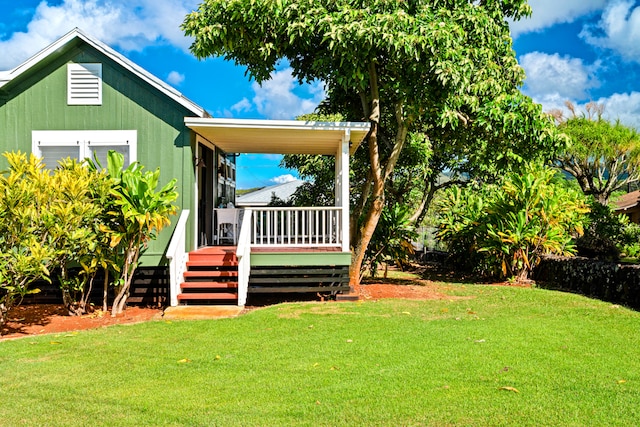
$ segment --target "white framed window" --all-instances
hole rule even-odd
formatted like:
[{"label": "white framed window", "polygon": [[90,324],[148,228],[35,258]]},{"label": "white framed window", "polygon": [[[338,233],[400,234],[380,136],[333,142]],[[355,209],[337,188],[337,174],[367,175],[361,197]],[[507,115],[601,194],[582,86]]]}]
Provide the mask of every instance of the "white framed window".
[{"label": "white framed window", "polygon": [[69,63],[67,66],[67,101],[68,105],[102,105],[102,64],[98,63]]},{"label": "white framed window", "polygon": [[112,150],[123,153],[126,166],[137,160],[137,130],[93,130],[89,131],[77,130],[62,130],[60,131],[32,131],[32,151],[34,155],[42,157],[45,164],[49,169],[55,168],[60,160],[69,157],[81,160],[87,158],[93,159],[95,155],[102,166],[106,168],[108,151]]}]

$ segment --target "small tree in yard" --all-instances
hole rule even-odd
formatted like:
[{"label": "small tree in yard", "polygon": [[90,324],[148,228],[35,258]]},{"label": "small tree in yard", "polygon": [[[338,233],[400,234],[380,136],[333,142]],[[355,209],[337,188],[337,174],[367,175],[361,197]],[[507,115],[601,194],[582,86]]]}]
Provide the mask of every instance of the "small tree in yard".
[{"label": "small tree in yard", "polygon": [[438,237],[450,247],[453,260],[459,266],[469,254],[473,257],[475,271],[485,275],[522,281],[527,280],[529,274],[544,254],[570,255],[575,253],[573,237],[582,234],[588,208],[582,194],[556,181],[556,170],[530,164],[523,171],[508,173],[499,184],[483,190],[475,195],[467,194],[476,190],[470,188],[449,190],[440,207],[441,224]]},{"label": "small tree in yard", "polygon": [[612,123],[602,118],[605,106],[591,102],[586,107],[586,114],[578,114],[574,105],[567,101],[566,105],[573,115],[566,119],[561,111],[552,112],[559,123],[558,128],[570,137],[570,142],[566,149],[557,157],[557,163],[561,168],[575,177],[583,192],[594,197],[597,202],[603,205],[607,205],[612,194],[630,183],[640,179],[640,135],[634,129],[624,126],[618,121]]},{"label": "small tree in yard", "polygon": [[8,172],[0,174],[0,327],[6,322],[6,314],[14,306],[19,304],[25,295],[39,291],[30,286],[37,279],[48,279],[50,265],[54,257],[54,249],[51,244],[51,236],[48,231],[56,222],[49,209],[49,201],[51,197],[51,186],[47,184],[50,177],[39,159],[32,155],[27,159],[26,155],[21,153],[5,153],[9,166]]},{"label": "small tree in yard", "polygon": [[133,276],[138,265],[139,256],[146,247],[149,241],[155,238],[158,232],[170,223],[169,217],[176,213],[177,209],[172,203],[179,197],[175,189],[175,179],[156,192],[160,171],[143,171],[143,166],[137,163],[133,163],[128,167],[124,169],[124,158],[121,154],[111,150],[108,154],[108,163],[107,168],[110,176],[114,181],[114,186],[111,192],[113,198],[113,210],[109,213],[112,217],[111,229],[105,230],[110,236],[110,244],[122,258],[119,277],[116,283],[116,289],[117,293],[112,306],[112,315],[122,313],[128,297]]}]

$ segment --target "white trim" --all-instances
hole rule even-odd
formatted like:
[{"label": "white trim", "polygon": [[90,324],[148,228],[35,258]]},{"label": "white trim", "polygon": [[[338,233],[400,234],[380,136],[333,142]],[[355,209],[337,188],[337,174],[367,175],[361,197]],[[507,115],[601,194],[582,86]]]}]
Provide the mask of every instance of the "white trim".
[{"label": "white trim", "polygon": [[170,273],[169,282],[169,294],[170,306],[178,306],[178,296],[181,292],[180,285],[184,279],[184,273],[189,252],[185,250],[186,234],[186,226],[189,215],[189,210],[183,209],[181,213],[172,236],[166,253],[166,257],[169,262],[169,269]]},{"label": "white trim", "polygon": [[342,208],[340,215],[341,231],[342,234],[341,239],[342,251],[347,253],[350,249],[350,221],[349,190],[350,186],[349,177],[349,147],[350,131],[346,130],[340,148],[336,154],[335,171],[335,186],[336,194],[335,199],[336,205]]},{"label": "white trim", "polygon": [[38,131],[34,130],[32,133],[32,153],[37,156],[41,156],[40,146],[71,146],[76,145],[80,147],[80,155],[79,160],[91,157],[91,146],[129,146],[129,159],[130,163],[137,161],[137,130],[54,130]]},{"label": "white trim", "polygon": [[345,130],[355,131],[359,130],[368,132],[370,126],[370,122],[330,122],[310,121],[288,120],[239,119],[217,118],[205,118],[185,117],[185,124],[188,126],[199,126],[229,128],[256,129],[279,129],[306,130],[347,131]]}]

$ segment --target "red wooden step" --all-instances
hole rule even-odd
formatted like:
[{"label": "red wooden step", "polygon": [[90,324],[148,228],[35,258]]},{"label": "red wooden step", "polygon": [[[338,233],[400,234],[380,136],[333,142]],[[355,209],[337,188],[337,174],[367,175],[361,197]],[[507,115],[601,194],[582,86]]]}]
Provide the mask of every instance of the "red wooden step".
[{"label": "red wooden step", "polygon": [[205,270],[200,271],[187,271],[182,274],[186,278],[216,278],[229,277],[234,278],[238,276],[238,271],[225,271]]},{"label": "red wooden step", "polygon": [[182,293],[178,295],[178,300],[236,300],[238,297],[237,293]]},{"label": "red wooden step", "polygon": [[212,266],[210,267],[225,266],[237,266],[239,261],[222,261],[220,262],[208,260],[199,260],[193,261],[189,260],[191,261],[187,261],[187,267],[205,267]]},{"label": "red wooden step", "polygon": [[196,252],[189,252],[189,258],[200,258],[223,259],[233,259],[237,258],[235,252],[222,252],[218,253]]},{"label": "red wooden step", "polygon": [[237,282],[184,282],[179,286],[183,289],[196,289],[200,288],[205,289],[216,289],[233,288],[237,288],[238,284]]},{"label": "red wooden step", "polygon": [[237,246],[209,246],[207,247],[203,247],[190,252],[190,254],[236,254]]}]

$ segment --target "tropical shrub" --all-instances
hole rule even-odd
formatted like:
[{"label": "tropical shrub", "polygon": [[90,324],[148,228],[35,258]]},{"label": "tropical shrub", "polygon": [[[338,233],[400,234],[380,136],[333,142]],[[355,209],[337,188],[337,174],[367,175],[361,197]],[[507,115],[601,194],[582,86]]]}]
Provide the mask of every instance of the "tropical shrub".
[{"label": "tropical shrub", "polygon": [[125,169],[123,155],[113,152],[109,152],[107,170],[103,170],[90,160],[86,163],[68,159],[61,161],[55,170],[46,170],[39,158],[19,153],[5,153],[10,168],[0,175],[0,326],[5,322],[7,312],[21,301],[24,296],[38,291],[31,284],[39,278],[51,282],[52,273],[57,271],[64,304],[72,315],[85,314],[89,306],[88,299],[96,273],[102,268],[105,272],[103,309],[106,309],[106,293],[110,271],[116,274],[117,295],[113,303],[113,315],[123,310],[140,254],[163,227],[169,224],[169,218],[177,209],[171,204],[177,197],[173,180],[157,192],[159,172],[144,171],[141,165],[134,163]]},{"label": "tropical shrub", "polygon": [[54,255],[54,249],[50,232],[57,221],[50,208],[52,189],[48,183],[49,175],[41,161],[32,154],[28,159],[25,154],[12,152],[3,154],[8,159],[9,169],[0,175],[0,326],[6,322],[6,314],[14,306],[19,304],[25,295],[39,291],[30,286],[38,278],[48,279],[49,271]]},{"label": "tropical shrub", "polygon": [[469,267],[482,275],[524,281],[544,254],[572,255],[576,252],[572,237],[583,234],[584,214],[589,211],[582,194],[560,183],[554,170],[539,165],[531,164],[519,171],[506,174],[498,184],[479,189],[473,187],[449,190],[439,207],[441,223],[438,236],[447,246],[456,265]]},{"label": "tropical shrub", "polygon": [[159,169],[153,171],[143,171],[144,167],[135,161],[125,169],[123,155],[114,151],[110,151],[107,158],[108,162],[107,167],[109,175],[113,181],[113,187],[110,193],[113,197],[113,208],[109,213],[112,217],[108,227],[104,226],[103,231],[110,236],[110,245],[120,258],[120,276],[116,282],[117,293],[112,305],[112,316],[121,313],[125,307],[134,273],[138,265],[139,257],[150,241],[156,238],[158,232],[170,223],[170,216],[176,213],[177,209],[172,203],[178,198],[174,179],[157,191],[160,173]]},{"label": "tropical shrub", "polygon": [[625,229],[628,225],[628,218],[623,215],[616,215],[608,205],[604,205],[591,198],[590,203],[590,211],[587,216],[587,220],[584,235],[575,241],[579,255],[591,258],[595,258],[611,260],[617,260],[620,255],[620,250],[624,246],[628,239],[625,234]]},{"label": "tropical shrub", "polygon": [[[59,272],[58,279],[63,297],[63,304],[71,315],[85,314],[90,306],[88,301],[94,279],[100,264],[96,255],[99,251],[101,236],[100,225],[105,206],[99,192],[110,184],[106,173],[87,167],[87,163],[68,158],[59,162],[59,167],[52,171],[49,183],[56,191],[56,202],[53,206],[57,220],[51,231],[55,250],[54,262]],[[69,269],[73,266],[80,268],[79,272]]]},{"label": "tropical shrub", "polygon": [[409,262],[409,258],[414,252],[412,241],[416,240],[418,236],[412,223],[408,209],[397,204],[392,206],[388,206],[383,210],[380,221],[375,231],[370,244],[366,252],[365,261],[364,265],[372,277],[376,276],[380,264],[384,262],[386,266],[390,263],[394,263],[401,267]]},{"label": "tropical shrub", "polygon": [[436,207],[438,230],[436,237],[446,248],[450,260],[454,260],[462,271],[475,271],[483,274],[487,271],[486,256],[478,251],[479,232],[478,227],[482,218],[486,213],[486,204],[494,190],[493,186],[488,185],[482,186],[475,185],[465,188],[454,186],[444,192]]},{"label": "tropical shrub", "polygon": [[[633,223],[629,222],[624,227],[622,231],[622,243],[618,247],[621,253],[621,255],[627,258],[634,258],[637,260],[640,256],[640,224]],[[626,219],[627,217],[623,215],[619,215]]]}]

